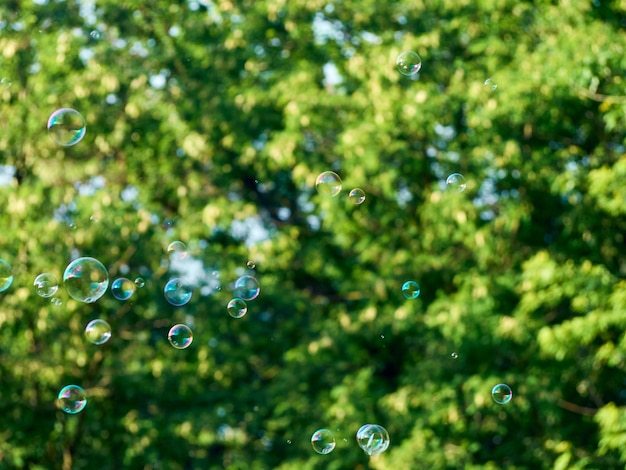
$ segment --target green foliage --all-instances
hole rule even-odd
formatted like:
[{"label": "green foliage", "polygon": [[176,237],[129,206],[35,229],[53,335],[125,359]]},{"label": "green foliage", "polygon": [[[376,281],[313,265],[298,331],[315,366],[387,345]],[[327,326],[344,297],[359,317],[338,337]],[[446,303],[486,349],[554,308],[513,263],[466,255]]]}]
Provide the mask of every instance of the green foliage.
[{"label": "green foliage", "polygon": [[[0,432],[0,467],[37,469],[128,468],[157,469],[373,468],[562,469],[623,468],[626,402],[626,264],[623,259],[626,94],[624,90],[626,4],[622,2],[364,1],[103,2],[5,1],[0,15],[0,164],[14,173],[0,188],[0,257],[13,265],[15,281],[0,297],[0,408],[6,421]],[[37,296],[31,284],[38,273],[51,272],[60,280],[69,261],[78,256],[95,256],[107,266],[111,278],[143,276],[148,283],[125,303],[108,294],[95,304],[81,304],[59,290],[60,307]],[[178,271],[164,250],[173,239],[189,245],[188,268],[196,273],[192,302],[178,309],[165,302],[162,286]],[[78,109],[88,121],[85,139],[73,147],[58,147],[46,134],[47,117],[61,106]],[[247,261],[254,259],[262,293],[240,321],[227,316],[226,305]],[[366,422],[387,427],[392,445],[380,456],[368,457],[355,445],[354,434]],[[69,382],[84,386],[90,402],[77,416],[64,415],[55,405],[56,393]],[[340,173],[344,184],[341,196],[328,200],[315,192],[315,176],[328,169]],[[112,340],[99,347],[84,341],[83,328],[94,317],[112,324]],[[417,77],[405,78],[395,70],[395,57],[408,48],[422,55],[422,69]],[[167,342],[167,332],[174,323],[189,323],[195,337],[190,349],[174,350]],[[315,455],[308,440],[319,427],[334,431],[338,447],[329,455]],[[513,387],[513,402],[497,406],[490,397],[491,388],[502,381]],[[445,178],[454,171],[464,174],[468,188],[459,195],[445,190]],[[421,284],[419,300],[404,300],[400,288],[410,278]],[[346,192],[357,186],[366,192],[363,205],[350,205]],[[497,89],[483,84],[491,77]]]}]

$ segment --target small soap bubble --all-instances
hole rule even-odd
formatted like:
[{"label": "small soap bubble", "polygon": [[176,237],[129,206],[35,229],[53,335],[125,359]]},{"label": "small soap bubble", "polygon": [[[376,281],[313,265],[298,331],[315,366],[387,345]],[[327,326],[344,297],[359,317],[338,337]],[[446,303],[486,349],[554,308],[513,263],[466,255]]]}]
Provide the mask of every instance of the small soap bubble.
[{"label": "small soap bubble", "polygon": [[422,64],[421,58],[416,52],[412,51],[404,51],[399,54],[396,60],[396,68],[402,75],[407,76],[413,76],[419,72],[421,68]]},{"label": "small soap bubble", "polygon": [[5,77],[0,79],[0,86],[1,86],[6,89],[10,88],[12,86],[12,82],[9,78]]},{"label": "small soap bubble", "polygon": [[167,252],[171,259],[182,260],[186,258],[188,254],[187,246],[181,241],[173,241],[168,245]]},{"label": "small soap bubble", "polygon": [[334,197],[338,195],[342,188],[342,182],[340,177],[335,173],[331,171],[325,171],[318,176],[316,180],[316,188],[319,194],[323,196],[330,197]]},{"label": "small soap bubble", "polygon": [[12,284],[14,278],[13,275],[12,267],[9,263],[4,260],[0,259],[0,292],[6,291]]},{"label": "small soap bubble", "polygon": [[366,196],[365,197],[365,193],[362,189],[358,188],[355,188],[350,191],[349,195],[349,199],[353,204],[358,205],[362,204],[365,200]]},{"label": "small soap bubble", "polygon": [[234,318],[242,318],[247,312],[247,306],[246,302],[242,299],[238,298],[233,298],[228,302],[227,309],[230,316]]},{"label": "small soap bubble", "polygon": [[164,288],[164,295],[167,301],[171,304],[175,306],[182,306],[188,303],[192,296],[192,292],[190,288],[186,285],[178,278],[173,278],[167,282]]},{"label": "small soap bubble", "polygon": [[145,286],[145,281],[142,277],[138,277],[136,278],[135,278],[134,282],[137,287],[137,288],[141,288]]},{"label": "small soap bubble", "polygon": [[366,454],[372,456],[382,454],[388,447],[390,443],[389,434],[385,428],[376,424],[366,424],[359,429],[356,435],[357,444]]},{"label": "small soap bubble", "polygon": [[512,390],[508,385],[504,384],[498,384],[493,387],[491,394],[494,401],[498,404],[505,404],[511,401],[512,397]]},{"label": "small soap bubble", "polygon": [[287,444],[292,444],[292,441],[288,439],[287,442]]},{"label": "small soap bubble", "polygon": [[179,349],[184,349],[190,346],[193,340],[193,334],[191,330],[187,325],[182,324],[177,324],[170,328],[168,335],[168,339],[170,343],[174,348]]},{"label": "small soap bubble", "polygon": [[103,296],[107,289],[109,284],[109,280],[108,271],[101,262],[94,258],[88,257],[80,257],[68,264],[63,276],[63,281],[68,294],[77,301],[88,303],[93,303]]},{"label": "small soap bubble", "polygon": [[50,301],[53,306],[58,307],[62,305],[63,303],[61,299],[57,297],[52,297]]},{"label": "small soap bubble", "polygon": [[36,277],[34,281],[34,285],[36,292],[40,297],[44,298],[48,298],[53,296],[58,290],[58,282],[55,276],[49,273],[41,273]]},{"label": "small soap bubble", "polygon": [[483,85],[486,90],[490,91],[494,91],[496,90],[498,86],[494,79],[492,78],[488,78],[484,83]]},{"label": "small soap bubble", "polygon": [[451,355],[451,356],[453,359],[457,359],[458,358],[458,354],[456,352],[452,352]]},{"label": "small soap bubble", "polygon": [[247,268],[252,270],[256,268],[256,266],[255,262],[250,260],[250,261],[247,262]]},{"label": "small soap bubble", "polygon": [[130,299],[134,293],[136,286],[134,282],[124,277],[119,278],[115,279],[111,286],[111,290],[112,294],[116,299],[124,301]]},{"label": "small soap bubble", "polygon": [[252,276],[246,275],[240,277],[235,283],[235,288],[234,290],[236,297],[248,301],[256,299],[260,293],[260,287],[257,279]]},{"label": "small soap bubble", "polygon": [[457,173],[453,173],[447,177],[446,182],[446,186],[448,190],[452,192],[459,193],[463,192],[466,188],[466,181],[462,174]]},{"label": "small soap bubble", "polygon": [[73,146],[85,137],[86,127],[86,123],[84,117],[76,110],[69,108],[62,108],[52,113],[48,120],[47,127],[50,135],[54,142],[62,146]]},{"label": "small soap bubble", "polygon": [[108,322],[100,319],[95,319],[88,323],[85,329],[85,335],[88,341],[94,344],[99,345],[106,343],[110,339],[111,335],[111,328]]},{"label": "small soap bubble", "polygon": [[421,288],[417,282],[410,280],[405,282],[402,286],[402,292],[403,296],[407,299],[414,299],[418,298],[421,292]]},{"label": "small soap bubble", "polygon": [[330,430],[326,429],[319,429],[313,433],[311,439],[311,443],[313,448],[317,453],[325,455],[330,453],[334,450],[336,443],[333,434]]},{"label": "small soap bubble", "polygon": [[66,413],[71,414],[76,414],[82,411],[85,407],[87,403],[87,397],[83,388],[77,385],[68,385],[63,387],[59,393],[57,399],[57,403],[60,409]]}]

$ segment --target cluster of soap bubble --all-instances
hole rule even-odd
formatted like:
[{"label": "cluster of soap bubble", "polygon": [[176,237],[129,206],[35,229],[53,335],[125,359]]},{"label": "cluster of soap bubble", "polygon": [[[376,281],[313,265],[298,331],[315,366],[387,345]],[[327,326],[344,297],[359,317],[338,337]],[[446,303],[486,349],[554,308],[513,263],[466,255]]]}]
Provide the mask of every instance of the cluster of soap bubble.
[{"label": "cluster of soap bubble", "polygon": [[[333,198],[340,194],[343,187],[341,178],[338,174],[332,171],[325,171],[320,173],[316,179],[315,185],[319,194],[325,197]],[[364,190],[360,188],[353,188],[349,194],[349,201],[356,205],[362,204],[365,200],[366,196]]]},{"label": "cluster of soap bubble", "polygon": [[[387,431],[383,426],[376,424],[365,424],[356,432],[356,440],[358,445],[367,455],[372,456],[382,454],[389,447],[390,441],[389,435]],[[311,438],[311,444],[315,452],[323,455],[331,453],[335,449],[336,443],[333,433],[329,429],[323,428],[314,432]]]}]

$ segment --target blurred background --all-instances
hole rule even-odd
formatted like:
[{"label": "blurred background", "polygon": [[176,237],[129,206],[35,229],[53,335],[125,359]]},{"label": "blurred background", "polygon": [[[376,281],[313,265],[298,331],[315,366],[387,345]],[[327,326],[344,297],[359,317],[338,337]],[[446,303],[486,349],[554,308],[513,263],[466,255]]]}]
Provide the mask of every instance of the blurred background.
[{"label": "blurred background", "polygon": [[[626,224],[626,1],[478,1],[270,0],[112,1],[0,0],[0,257],[9,264],[0,298],[0,468],[38,469],[573,469],[624,468],[626,461],[626,260],[624,256]],[[126,301],[109,289],[94,303],[79,302],[62,284],[67,265],[80,256],[97,258],[110,279],[143,277]],[[86,129],[74,145],[46,126],[53,112],[72,107],[84,117]],[[384,426],[390,434],[390,446],[382,455],[367,456],[354,441],[357,430],[367,422]],[[226,309],[242,275],[255,276],[261,289],[242,318],[233,318]],[[83,387],[89,403],[76,415],[59,410],[56,394],[70,383]],[[109,322],[112,336],[104,345],[91,344],[83,330],[94,318]],[[191,300],[177,307],[164,297],[165,284],[175,277],[190,290]],[[335,198],[316,190],[316,177],[326,170],[339,174],[343,186]],[[325,456],[314,451],[310,437],[321,427],[331,431],[337,447]],[[187,324],[194,334],[191,346],[176,350],[167,340],[174,324]],[[396,67],[396,57],[405,50],[421,56],[421,70],[406,77]],[[42,272],[55,276],[60,290],[45,298],[33,283]],[[492,386],[507,383],[513,391],[512,401],[500,405],[491,398]],[[401,286],[410,279],[420,284],[420,296],[406,299]],[[449,188],[445,180],[455,172],[464,176],[466,188]],[[358,205],[348,193],[361,188],[366,199]],[[185,252],[168,253],[169,244],[182,241]]]}]

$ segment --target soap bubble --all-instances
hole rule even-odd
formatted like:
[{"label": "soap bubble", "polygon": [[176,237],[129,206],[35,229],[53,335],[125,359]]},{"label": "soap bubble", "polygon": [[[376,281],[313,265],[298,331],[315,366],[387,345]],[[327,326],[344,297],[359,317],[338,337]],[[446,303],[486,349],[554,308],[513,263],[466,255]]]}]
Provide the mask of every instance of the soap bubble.
[{"label": "soap bubble", "polygon": [[145,286],[145,280],[141,277],[137,277],[134,282],[137,287],[137,288],[141,288]]},{"label": "soap bubble", "polygon": [[1,259],[0,260],[0,292],[6,291],[11,285],[14,279],[12,270],[12,266],[7,262]]},{"label": "soap bubble", "polygon": [[116,299],[124,301],[130,299],[134,293],[136,286],[134,282],[124,277],[120,277],[113,282],[111,286],[111,291],[113,295]]},{"label": "soap bubble", "polygon": [[49,118],[47,125],[51,138],[58,144],[64,146],[71,146],[76,144],[84,137],[86,130],[86,125],[84,117],[76,110],[69,108],[64,108],[54,111]]},{"label": "soap bubble", "polygon": [[416,74],[420,71],[422,63],[421,58],[416,52],[412,51],[404,51],[397,56],[396,63],[396,67],[399,72],[403,75],[408,76],[412,76]]},{"label": "soap bubble", "polygon": [[459,193],[463,192],[466,188],[466,181],[462,174],[457,173],[453,173],[447,177],[446,181],[446,185],[447,189],[453,192]]},{"label": "soap bubble", "polygon": [[247,306],[246,302],[242,299],[238,298],[233,298],[228,302],[227,309],[230,316],[234,318],[242,318],[247,312]]},{"label": "soap bubble", "polygon": [[239,278],[235,283],[235,287],[234,291],[236,296],[246,301],[255,300],[253,299],[257,298],[260,292],[260,287],[257,279],[252,276],[244,275]]},{"label": "soap bubble", "polygon": [[58,282],[55,276],[49,273],[41,273],[36,277],[34,281],[34,285],[36,292],[40,297],[47,298],[52,297],[58,290]]},{"label": "soap bubble", "polygon": [[173,278],[167,282],[164,288],[164,295],[167,301],[171,304],[175,306],[182,306],[188,303],[192,296],[192,292],[190,288],[186,285],[178,278]]},{"label": "soap bubble", "polygon": [[313,448],[317,453],[322,454],[328,454],[334,450],[336,443],[333,434],[330,430],[326,429],[319,429],[313,433],[311,439],[311,443]]},{"label": "soap bubble", "polygon": [[173,241],[168,245],[167,252],[171,259],[181,260],[187,257],[188,253],[187,246],[181,241]]},{"label": "soap bubble", "polygon": [[66,413],[71,414],[76,414],[82,411],[85,407],[87,403],[87,397],[83,388],[77,385],[68,385],[61,389],[57,398],[57,403],[60,409]]},{"label": "soap bubble", "polygon": [[491,394],[494,401],[499,404],[505,404],[511,401],[512,397],[512,390],[508,385],[504,384],[498,384],[493,387]]},{"label": "soap bubble", "polygon": [[168,335],[168,339],[170,343],[174,348],[179,349],[185,349],[192,343],[193,339],[193,334],[190,328],[183,324],[177,324],[172,327],[169,331]]},{"label": "soap bubble", "polygon": [[323,196],[330,197],[334,197],[338,195],[342,188],[342,182],[340,177],[335,173],[331,171],[325,171],[318,176],[316,180],[316,188],[319,193]]},{"label": "soap bubble", "polygon": [[357,205],[362,204],[365,200],[365,193],[362,189],[358,188],[355,188],[350,191],[349,195],[349,199],[353,204]]},{"label": "soap bubble", "polygon": [[94,344],[99,345],[106,343],[110,339],[111,335],[111,328],[108,322],[100,319],[95,319],[88,323],[85,329],[85,335],[88,341]]},{"label": "soap bubble", "polygon": [[250,260],[250,261],[247,262],[247,268],[252,270],[256,268],[256,266],[255,262]]},{"label": "soap bubble", "polygon": [[64,272],[63,279],[64,284],[69,295],[76,300],[87,303],[93,303],[103,296],[107,289],[109,284],[109,279],[108,272],[102,263],[94,258],[86,257],[76,259],[69,264]]},{"label": "soap bubble", "polygon": [[405,282],[402,286],[402,293],[406,299],[414,299],[418,298],[421,292],[421,288],[417,282],[410,280]]},{"label": "soap bubble", "polygon": [[484,82],[483,86],[484,86],[486,90],[490,91],[494,91],[496,90],[498,86],[494,79],[493,78],[489,78]]},{"label": "soap bubble", "polygon": [[359,446],[366,454],[372,456],[382,454],[388,447],[390,443],[389,434],[385,428],[376,424],[366,424],[359,429],[356,435],[356,439]]},{"label": "soap bubble", "polygon": [[52,305],[56,307],[60,307],[63,303],[61,299],[57,297],[52,297],[50,301]]},{"label": "soap bubble", "polygon": [[7,89],[11,87],[12,86],[12,82],[9,78],[5,77],[4,77],[0,79],[0,86],[1,86]]},{"label": "soap bubble", "polygon": [[454,352],[453,353],[452,351],[451,356],[453,359],[457,359],[458,357],[458,353]]}]

